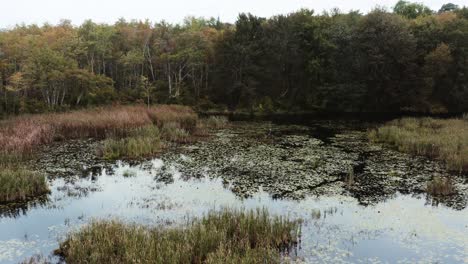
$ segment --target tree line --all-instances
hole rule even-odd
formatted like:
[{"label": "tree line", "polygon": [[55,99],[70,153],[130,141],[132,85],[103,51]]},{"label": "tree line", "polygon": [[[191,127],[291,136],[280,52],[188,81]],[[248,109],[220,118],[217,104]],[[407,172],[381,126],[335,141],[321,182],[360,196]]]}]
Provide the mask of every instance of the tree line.
[{"label": "tree line", "polygon": [[67,19],[56,25],[19,25],[11,29],[0,31],[0,113],[9,114],[42,112],[116,103],[177,103],[195,106],[199,109],[240,110],[265,112],[282,111],[366,112],[468,112],[468,8],[446,3],[438,12],[418,3],[399,1],[391,11],[378,7],[366,15],[354,10],[344,14],[338,10],[316,14],[313,10],[303,9],[293,13],[265,18],[249,14],[240,14],[234,25],[214,19],[189,17],[179,24],[160,22],[120,20],[111,25],[86,21],[79,26],[74,26]]}]

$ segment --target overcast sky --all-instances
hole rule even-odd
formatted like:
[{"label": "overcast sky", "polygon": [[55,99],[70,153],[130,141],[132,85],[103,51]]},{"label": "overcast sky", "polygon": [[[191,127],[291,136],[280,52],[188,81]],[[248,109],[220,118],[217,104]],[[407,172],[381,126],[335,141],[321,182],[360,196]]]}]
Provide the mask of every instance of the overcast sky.
[{"label": "overcast sky", "polygon": [[[23,22],[27,24],[36,23],[41,24],[45,22],[55,24],[62,19],[70,19],[75,24],[79,24],[86,19],[91,19],[97,22],[103,22],[112,23],[121,17],[128,19],[149,19],[153,21],[165,20],[169,22],[179,23],[187,16],[220,17],[221,21],[234,22],[239,12],[250,12],[256,15],[267,17],[277,14],[285,14],[304,7],[321,12],[336,7],[343,11],[348,11],[352,9],[366,12],[378,5],[381,6],[392,7],[398,0],[305,0],[167,0],[163,1],[157,0],[15,0],[11,1],[0,1],[0,28],[7,28]],[[415,0],[418,2],[422,2],[437,11],[443,4],[450,1],[461,6],[465,4],[467,0]]]}]

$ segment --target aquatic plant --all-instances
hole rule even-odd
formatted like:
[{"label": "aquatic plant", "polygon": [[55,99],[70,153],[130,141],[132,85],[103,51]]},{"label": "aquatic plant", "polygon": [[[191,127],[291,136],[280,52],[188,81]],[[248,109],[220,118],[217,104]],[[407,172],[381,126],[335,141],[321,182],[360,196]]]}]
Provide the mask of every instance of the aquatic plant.
[{"label": "aquatic plant", "polygon": [[45,176],[35,172],[19,167],[14,168],[12,167],[2,167],[0,170],[0,203],[4,203],[29,200],[29,198],[45,194],[49,192],[49,190]]},{"label": "aquatic plant", "polygon": [[399,151],[435,158],[444,161],[448,169],[459,172],[468,171],[468,122],[462,119],[405,118],[404,118],[398,120],[392,121],[380,127],[369,132],[369,136],[370,140],[380,143],[384,143],[397,148]]},{"label": "aquatic plant", "polygon": [[444,196],[451,195],[456,193],[455,187],[450,177],[433,177],[435,178],[431,181],[427,183],[426,192],[434,196]]},{"label": "aquatic plant", "polygon": [[127,224],[117,221],[96,221],[85,227],[76,233],[69,235],[56,252],[64,257],[65,261],[70,264],[79,263],[280,263],[280,252],[287,253],[298,241],[300,226],[299,221],[291,221],[282,217],[271,217],[266,209],[253,211],[233,210],[225,209],[220,211],[211,211],[200,219],[191,220],[184,226],[174,228],[154,227],[149,227]]}]

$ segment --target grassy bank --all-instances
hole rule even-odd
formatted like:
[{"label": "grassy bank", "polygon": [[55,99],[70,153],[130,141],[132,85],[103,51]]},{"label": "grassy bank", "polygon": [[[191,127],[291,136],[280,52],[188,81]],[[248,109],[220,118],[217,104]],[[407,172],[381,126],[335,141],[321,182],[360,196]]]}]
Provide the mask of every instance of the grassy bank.
[{"label": "grassy bank", "polygon": [[369,137],[373,142],[384,143],[394,147],[403,152],[427,156],[427,157],[441,160],[446,163],[448,169],[459,172],[468,171],[468,120],[464,119],[444,119],[422,118],[405,118],[392,121],[376,129],[369,132]]},{"label": "grassy bank", "polygon": [[130,225],[115,221],[109,221],[95,222],[68,237],[60,246],[58,252],[64,257],[66,262],[71,264],[78,263],[280,263],[280,251],[285,251],[297,243],[300,230],[299,223],[278,217],[271,217],[266,210],[261,210],[245,212],[225,209],[219,212],[211,212],[202,218],[189,223],[185,226],[177,228],[154,228]]},{"label": "grassy bank", "polygon": [[0,203],[17,202],[24,201],[36,196],[39,196],[48,193],[49,191],[45,176],[35,172],[28,170],[24,168],[8,168],[4,167],[0,169]]}]

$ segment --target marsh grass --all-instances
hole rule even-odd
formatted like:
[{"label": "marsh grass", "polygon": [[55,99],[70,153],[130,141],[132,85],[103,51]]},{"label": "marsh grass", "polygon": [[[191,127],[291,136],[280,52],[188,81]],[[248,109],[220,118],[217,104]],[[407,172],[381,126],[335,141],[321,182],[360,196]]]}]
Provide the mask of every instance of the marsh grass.
[{"label": "marsh grass", "polygon": [[158,128],[152,124],[141,128],[134,129],[128,132],[128,136],[124,138],[112,138],[106,139],[98,152],[105,159],[112,160],[122,158],[136,159],[151,156],[157,154],[161,149],[163,144],[161,141],[161,136]]},{"label": "marsh grass", "polygon": [[449,177],[435,177],[433,180],[427,183],[426,192],[434,196],[446,196],[451,195],[456,193],[456,190],[454,185],[452,181]]},{"label": "marsh grass", "polygon": [[206,126],[206,127],[214,129],[219,129],[227,127],[228,123],[229,122],[227,117],[225,116],[211,116],[209,117],[201,120]]},{"label": "marsh grass", "polygon": [[168,141],[182,143],[186,143],[192,141],[193,139],[188,131],[186,130],[177,123],[173,122],[169,122],[164,124],[161,129],[161,134],[164,139]]},{"label": "marsh grass", "polygon": [[271,217],[265,209],[254,211],[242,211],[225,209],[221,211],[212,211],[200,219],[191,220],[184,226],[172,228],[157,227],[153,228],[127,224],[117,221],[101,221],[93,222],[76,233],[72,234],[61,244],[57,253],[63,256],[66,262],[70,264],[79,263],[280,263],[280,252],[286,252],[297,244],[300,233],[300,225],[298,221],[293,221],[280,217]]},{"label": "marsh grass", "polygon": [[444,161],[448,169],[456,172],[468,171],[468,122],[462,118],[458,119],[409,118],[405,118],[392,121],[376,129],[369,132],[369,137],[371,141],[388,144],[403,152],[426,156]]},{"label": "marsh grass", "polygon": [[0,132],[0,154],[10,153],[16,153],[20,155],[24,155],[32,152],[37,146],[50,143],[55,140],[61,140],[81,138],[91,138],[104,139],[110,137],[126,137],[133,129],[143,127],[154,124],[160,128],[167,123],[177,123],[180,127],[186,131],[191,132],[196,129],[198,118],[197,114],[189,107],[172,105],[162,105],[148,108],[144,106],[119,106],[99,108],[88,110],[83,110],[57,114],[49,114],[22,116],[7,120],[1,121]]},{"label": "marsh grass", "polygon": [[0,203],[5,203],[14,202],[25,201],[33,197],[43,195],[49,193],[49,188],[45,176],[35,172],[19,167],[0,167]]}]

